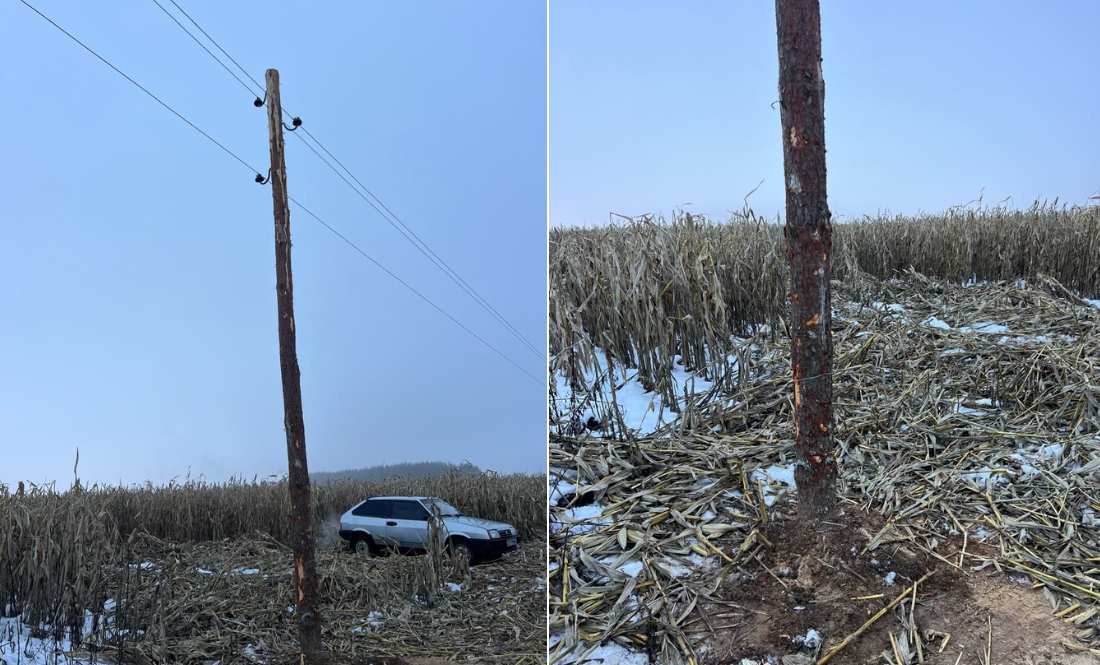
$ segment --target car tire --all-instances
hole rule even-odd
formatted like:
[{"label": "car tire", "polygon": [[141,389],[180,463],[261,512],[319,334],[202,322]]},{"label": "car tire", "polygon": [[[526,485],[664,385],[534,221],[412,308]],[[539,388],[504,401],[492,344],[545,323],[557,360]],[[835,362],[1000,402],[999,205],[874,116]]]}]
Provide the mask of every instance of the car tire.
[{"label": "car tire", "polygon": [[352,551],[358,555],[368,556],[373,555],[375,549],[369,536],[359,535],[354,538],[351,544]]},{"label": "car tire", "polygon": [[449,552],[465,560],[468,564],[472,564],[474,559],[472,550],[467,542],[463,540],[453,540],[448,543],[448,548]]}]

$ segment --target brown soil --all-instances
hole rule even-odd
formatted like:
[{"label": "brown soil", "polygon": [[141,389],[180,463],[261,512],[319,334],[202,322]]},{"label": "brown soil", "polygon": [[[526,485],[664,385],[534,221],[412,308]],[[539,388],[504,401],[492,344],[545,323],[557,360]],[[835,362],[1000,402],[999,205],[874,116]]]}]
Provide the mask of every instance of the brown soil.
[{"label": "brown soil", "polygon": [[[454,661],[437,658],[398,658],[386,656],[380,657],[373,657],[362,655],[350,656],[339,654],[323,653],[315,665],[454,665]],[[267,661],[271,665],[300,665],[300,657],[296,655],[288,655],[280,658],[276,661]],[[482,661],[476,660],[464,660],[463,664],[476,665]]]},{"label": "brown soil", "polygon": [[[407,665],[407,660],[389,657],[372,657],[361,655],[351,656],[339,654],[323,653],[313,665]],[[268,659],[264,661],[266,665],[301,665],[300,655],[294,654],[282,656],[276,659]]]},{"label": "brown soil", "polygon": [[[717,594],[747,611],[740,625],[703,638],[703,665],[739,664],[744,657],[762,663],[767,656],[779,657],[803,654],[809,659],[789,658],[788,662],[815,662],[927,573],[933,574],[917,588],[917,599],[913,615],[917,632],[921,636],[924,662],[930,665],[980,664],[989,646],[989,664],[1078,665],[1099,663],[1100,658],[1087,653],[1066,651],[1061,642],[1076,643],[1072,627],[1054,616],[1049,602],[1023,578],[990,577],[988,572],[961,571],[914,547],[893,543],[865,553],[863,549],[884,524],[882,518],[848,506],[821,529],[794,528],[794,507],[779,507],[765,535],[772,544],[758,562],[743,565],[742,572],[728,576]],[[884,650],[897,663],[889,636],[907,632],[912,593],[906,600],[878,620],[828,662],[833,665],[884,663]],[[821,635],[824,643],[813,649],[798,645],[791,638],[805,635],[811,627]],[[951,549],[940,544],[939,553],[950,559]],[[896,573],[893,585],[885,584],[888,572]]]}]

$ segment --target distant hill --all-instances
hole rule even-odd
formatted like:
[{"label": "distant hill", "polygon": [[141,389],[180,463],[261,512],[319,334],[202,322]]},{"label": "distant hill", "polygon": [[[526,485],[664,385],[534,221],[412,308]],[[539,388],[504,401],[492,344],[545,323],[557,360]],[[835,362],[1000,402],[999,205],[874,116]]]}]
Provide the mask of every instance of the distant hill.
[{"label": "distant hill", "polygon": [[441,476],[451,471],[455,471],[463,475],[480,475],[483,471],[478,467],[468,463],[459,465],[443,462],[419,462],[376,466],[330,472],[325,471],[312,473],[311,477],[314,482],[321,483],[351,479],[361,481],[380,481],[396,477],[419,478],[428,478]]}]

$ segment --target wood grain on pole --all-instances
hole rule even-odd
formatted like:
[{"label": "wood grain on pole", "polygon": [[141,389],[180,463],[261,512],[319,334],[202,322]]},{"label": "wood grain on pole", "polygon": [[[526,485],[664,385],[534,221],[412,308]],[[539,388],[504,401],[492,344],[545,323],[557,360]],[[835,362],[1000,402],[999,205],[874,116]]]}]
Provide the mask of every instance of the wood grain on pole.
[{"label": "wood grain on pole", "polygon": [[270,183],[273,196],[274,210],[278,331],[285,425],[289,470],[289,489],[291,502],[290,529],[296,589],[296,610],[301,656],[305,663],[315,662],[320,654],[321,634],[315,552],[310,509],[310,492],[299,368],[296,351],[296,333],[294,320],[290,225],[278,70],[270,69],[266,73],[268,118],[271,159]]},{"label": "wood grain on pole", "polygon": [[835,509],[837,472],[832,415],[832,361],[830,259],[832,234],[831,215],[827,205],[824,118],[824,84],[822,72],[820,7],[818,0],[776,0],[780,101],[786,193],[786,222],[784,229],[791,269],[791,325],[796,457],[795,474],[801,515],[813,518],[830,514]]}]

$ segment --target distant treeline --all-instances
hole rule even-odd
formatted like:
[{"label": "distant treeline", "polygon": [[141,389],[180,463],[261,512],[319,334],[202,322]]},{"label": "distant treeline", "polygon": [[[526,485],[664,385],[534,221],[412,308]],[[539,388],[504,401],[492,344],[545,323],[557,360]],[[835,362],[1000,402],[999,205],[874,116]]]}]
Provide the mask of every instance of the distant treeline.
[{"label": "distant treeline", "polygon": [[482,474],[481,469],[475,465],[467,463],[459,465],[443,462],[434,461],[426,462],[388,464],[331,472],[324,471],[311,473],[311,477],[314,483],[322,484],[337,481],[350,480],[366,482],[378,482],[395,478],[435,478],[450,473],[474,476]]}]

